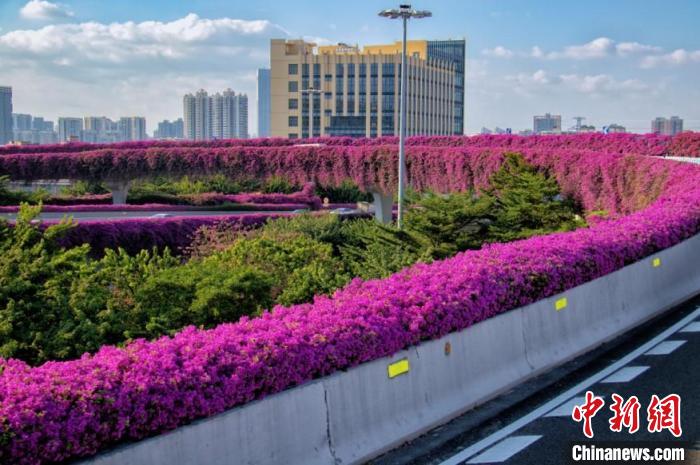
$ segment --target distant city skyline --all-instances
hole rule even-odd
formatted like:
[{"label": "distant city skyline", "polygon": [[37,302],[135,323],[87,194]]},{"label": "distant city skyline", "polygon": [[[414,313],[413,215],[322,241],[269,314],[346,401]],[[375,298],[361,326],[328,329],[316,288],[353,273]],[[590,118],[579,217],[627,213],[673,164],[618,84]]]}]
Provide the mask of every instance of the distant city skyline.
[{"label": "distant city skyline", "polygon": [[[392,42],[401,38],[399,24],[390,24],[376,16],[379,9],[396,5],[359,0],[350,9],[338,3],[303,0],[293,8],[276,8],[254,2],[211,0],[178,3],[121,1],[116,5],[76,0],[34,2],[44,10],[20,13],[27,0],[6,0],[0,4],[0,60],[4,65],[0,85],[14,87],[14,112],[42,115],[56,122],[59,116],[105,114],[139,114],[154,122],[174,119],[181,115],[181,96],[195,88],[220,89],[230,87],[257,99],[257,69],[269,67],[269,40],[273,38],[303,38],[324,45],[341,42],[363,45]],[[580,114],[588,115],[587,124],[600,127],[613,120],[635,132],[649,132],[651,120],[660,115],[681,115],[685,121],[685,129],[700,130],[700,90],[695,82],[700,70],[700,36],[694,32],[696,18],[700,16],[700,2],[689,0],[641,3],[636,1],[566,3],[554,8],[547,2],[434,0],[413,6],[432,10],[434,17],[409,24],[409,39],[467,38],[466,133],[476,133],[483,127],[530,128],[532,115],[553,111],[566,118]],[[250,105],[250,133],[257,134],[257,105]]]}]

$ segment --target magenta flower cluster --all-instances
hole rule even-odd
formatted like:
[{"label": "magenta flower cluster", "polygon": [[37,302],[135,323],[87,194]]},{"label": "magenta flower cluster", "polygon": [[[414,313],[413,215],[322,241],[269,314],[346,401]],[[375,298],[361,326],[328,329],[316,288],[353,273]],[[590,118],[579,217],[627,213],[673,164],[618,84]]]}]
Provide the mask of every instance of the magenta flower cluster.
[{"label": "magenta flower cluster", "polygon": [[[190,245],[197,230],[204,226],[224,225],[232,230],[247,230],[261,226],[270,219],[287,215],[283,213],[253,213],[249,214],[212,216],[185,216],[162,218],[135,218],[112,220],[81,220],[60,239],[60,245],[69,248],[89,244],[93,255],[98,256],[102,255],[105,249],[115,249],[120,247],[133,254],[145,249],[169,247],[175,254],[180,253]],[[46,225],[54,223],[45,220]]]},{"label": "magenta flower cluster", "polygon": [[[514,135],[481,135],[468,137],[418,136],[407,138],[407,145],[499,147],[528,148],[544,147],[571,148],[608,151],[614,153],[633,153],[641,155],[659,155],[700,156],[700,133],[686,132],[673,137],[654,134],[606,134],[596,133],[569,135],[520,136]],[[146,141],[109,144],[74,143],[39,146],[12,146],[0,147],[0,157],[4,154],[33,153],[76,153],[103,149],[120,150],[132,150],[154,148],[209,148],[298,146],[318,144],[340,146],[390,145],[397,144],[397,137],[364,138],[332,137],[297,140],[281,138],[240,139],[205,141]]]},{"label": "magenta flower cluster", "polygon": [[[176,175],[224,173],[233,178],[283,176],[300,182],[315,181],[323,185],[336,185],[348,178],[367,188],[386,190],[395,184],[394,168],[396,155],[395,137],[375,139],[325,138],[310,140],[301,145],[286,139],[265,139],[200,142],[147,142],[97,146],[86,144],[14,148],[10,147],[4,155],[0,155],[0,174],[23,180],[64,178],[94,180],[126,180],[150,175],[172,174]],[[700,133],[686,133],[673,137],[653,135],[617,134],[610,135],[596,134],[522,137],[518,136],[429,137],[416,137],[409,140],[408,156],[410,169],[414,159],[420,161],[427,155],[450,157],[464,153],[481,153],[484,149],[525,151],[580,150],[625,154],[658,155],[679,155],[700,156]],[[425,187],[442,190],[445,182],[440,173],[431,173],[433,177]]]},{"label": "magenta flower cluster", "polygon": [[[190,327],[175,336],[150,342],[138,340],[124,348],[103,347],[98,353],[67,362],[52,362],[33,368],[17,360],[0,360],[0,462],[35,465],[86,456],[119,442],[141,439],[355,365],[386,356],[424,340],[436,338],[517,307],[551,296],[606,274],[692,236],[700,231],[700,167],[654,158],[620,154],[620,150],[586,151],[579,148],[521,148],[528,160],[553,172],[567,193],[578,197],[589,210],[606,209],[613,217],[583,229],[504,244],[494,244],[435,263],[415,265],[385,279],[366,281],[356,280],[330,297],[317,297],[313,303],[277,308],[261,316],[203,331]],[[191,164],[225,167],[224,159],[259,172],[294,167],[321,178],[352,174],[368,185],[387,185],[396,175],[384,164],[395,157],[395,147],[349,147],[339,152],[333,149],[289,147],[285,150],[255,148],[239,159],[214,149],[187,158]],[[499,164],[504,150],[495,148],[416,146],[410,153],[412,182],[419,187],[439,185],[444,190],[482,186]],[[184,160],[178,154],[171,163],[178,165]],[[270,160],[282,163],[276,169]]]}]

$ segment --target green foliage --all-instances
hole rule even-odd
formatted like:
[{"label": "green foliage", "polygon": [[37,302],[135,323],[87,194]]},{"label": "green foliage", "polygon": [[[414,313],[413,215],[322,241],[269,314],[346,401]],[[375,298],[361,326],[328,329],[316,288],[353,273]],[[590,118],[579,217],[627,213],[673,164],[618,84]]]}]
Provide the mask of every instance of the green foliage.
[{"label": "green foliage", "polygon": [[65,355],[64,328],[74,320],[68,302],[69,297],[67,291],[75,279],[80,279],[89,263],[87,245],[64,251],[57,246],[56,240],[73,226],[68,220],[42,230],[33,223],[40,211],[40,206],[30,206],[22,204],[14,227],[4,221],[0,221],[0,315],[0,357],[15,357],[30,361],[41,361],[53,358],[60,358]]},{"label": "green foliage", "polygon": [[[17,357],[34,364],[48,360],[73,358],[99,349],[103,344],[120,344],[135,338],[152,338],[173,334],[189,324],[207,328],[225,322],[233,322],[245,315],[255,315],[277,303],[286,305],[311,301],[315,295],[330,294],[356,276],[366,279],[385,277],[415,263],[445,258],[464,250],[480,248],[484,243],[519,239],[538,234],[567,230],[583,225],[576,205],[561,196],[555,179],[527,164],[519,155],[507,155],[502,167],[493,175],[490,187],[480,194],[470,192],[446,195],[410,193],[404,230],[378,224],[372,219],[343,219],[336,215],[300,215],[271,221],[258,230],[233,233],[211,229],[199,235],[187,263],[167,252],[144,251],[132,256],[121,250],[107,251],[101,260],[90,259],[88,246],[64,250],[56,242],[73,224],[69,221],[45,228],[35,223],[41,207],[22,204],[15,227],[0,220],[0,357]],[[186,179],[156,187],[162,195],[210,190],[214,183],[222,183],[217,189],[234,189],[224,177],[205,180]],[[290,186],[280,179],[268,182],[269,189],[283,190]]]},{"label": "green foliage", "polygon": [[60,193],[63,195],[72,196],[78,196],[98,194],[105,194],[109,192],[101,183],[79,180],[73,183],[69,186],[62,188]]},{"label": "green foliage", "polygon": [[507,154],[503,164],[490,180],[490,186],[485,195],[494,198],[493,212],[494,220],[489,229],[488,242],[505,242],[558,231],[572,230],[585,224],[577,214],[580,210],[571,200],[562,198],[556,180],[528,164],[520,154]]},{"label": "green foliage", "polygon": [[372,219],[349,221],[344,223],[345,233],[349,239],[341,249],[342,260],[351,275],[369,279],[385,277],[417,262],[428,262],[432,260],[430,246],[425,238],[405,230],[401,231],[392,226],[381,225]]},{"label": "green foliage", "polygon": [[460,251],[478,248],[488,239],[494,204],[493,198],[489,196],[477,196],[472,192],[444,195],[428,194],[416,201],[408,211],[406,217],[406,233],[416,237],[417,241],[425,243],[431,256],[437,260],[451,256]]},{"label": "green foliage", "polygon": [[329,293],[345,284],[350,278],[342,272],[342,265],[333,255],[332,246],[298,233],[275,233],[268,231],[255,238],[255,236],[236,241],[231,248],[212,258],[229,262],[240,267],[249,267],[261,271],[272,280],[272,297],[278,303],[286,305],[308,301],[315,295]]},{"label": "green foliage", "polygon": [[238,267],[215,256],[200,262],[191,262],[183,266],[166,269],[147,280],[140,286],[135,295],[136,301],[131,313],[134,323],[124,334],[128,338],[139,337],[151,338],[164,334],[173,334],[185,326],[192,325],[209,328],[223,322],[235,322],[242,316],[254,314],[271,305],[271,279],[261,271],[246,267]]},{"label": "green foliage", "polygon": [[262,187],[262,192],[267,193],[282,193],[289,194],[300,190],[299,186],[294,185],[284,178],[275,176],[267,179]]},{"label": "green foliage", "polygon": [[326,187],[316,186],[316,193],[321,199],[328,198],[330,202],[347,203],[353,203],[361,201],[370,202],[372,201],[372,194],[370,193],[360,191],[358,187],[350,180],[344,180],[339,187]]},{"label": "green foliage", "polygon": [[37,204],[47,199],[49,196],[48,192],[42,189],[32,192],[16,191],[9,189],[9,184],[10,180],[8,176],[0,176],[0,206],[13,205],[17,205],[21,203]]}]

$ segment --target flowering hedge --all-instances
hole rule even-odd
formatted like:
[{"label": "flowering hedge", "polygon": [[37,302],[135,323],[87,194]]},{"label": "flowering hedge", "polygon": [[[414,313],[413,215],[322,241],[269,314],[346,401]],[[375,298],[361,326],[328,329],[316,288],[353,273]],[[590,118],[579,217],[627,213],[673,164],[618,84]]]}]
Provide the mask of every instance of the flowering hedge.
[{"label": "flowering hedge", "polygon": [[[42,212],[51,213],[65,213],[67,214],[81,212],[136,212],[140,211],[147,212],[151,211],[166,212],[185,212],[210,211],[219,203],[215,203],[196,206],[192,205],[156,204],[131,204],[117,205],[107,204],[87,205],[83,204],[75,205],[46,205],[42,207]],[[303,203],[274,203],[266,204],[245,203],[241,204],[231,204],[226,206],[226,210],[221,211],[290,211],[300,209],[308,209],[310,205]],[[15,213],[19,211],[19,206],[0,206],[0,213]]]},{"label": "flowering hedge", "polygon": [[[262,226],[268,219],[286,215],[257,213],[236,215],[178,217],[160,218],[134,218],[114,220],[80,220],[60,241],[60,245],[67,247],[75,247],[86,243],[90,245],[92,254],[100,256],[107,248],[115,249],[120,247],[131,253],[136,253],[141,250],[147,249],[168,247],[176,253],[180,252],[191,244],[195,232],[203,226],[212,226],[218,224],[225,224],[236,230],[242,230]],[[43,222],[48,225],[52,222]]]},{"label": "flowering hedge", "polygon": [[[692,236],[700,230],[700,167],[656,159],[578,151],[528,152],[528,159],[553,171],[568,192],[574,194],[589,207],[605,206],[619,218],[598,222],[589,228],[504,244],[496,244],[427,265],[418,264],[383,280],[355,281],[330,297],[317,297],[314,303],[276,308],[258,318],[246,319],[205,331],[190,327],[171,338],[165,337],[152,342],[137,341],[124,348],[103,347],[98,353],[67,362],[49,362],[34,369],[17,360],[0,360],[0,461],[22,464],[41,464],[89,455],[118,442],[144,438],[328,374],[394,353],[403,348],[459,330],[495,315],[545,298],[606,274]],[[427,150],[423,165],[443,167],[442,177],[452,186],[479,182],[501,156],[496,150],[473,155],[488,166],[475,172],[477,165],[462,165],[468,158],[440,156]],[[455,174],[469,176],[469,180],[454,179]]]},{"label": "flowering hedge", "polygon": [[[614,153],[633,153],[641,155],[657,155],[672,154],[676,148],[684,148],[693,150],[687,156],[700,156],[700,133],[688,132],[672,137],[655,134],[604,134],[598,133],[526,136],[510,135],[442,136],[414,136],[407,139],[407,145],[496,147],[531,148],[577,148],[591,150],[602,150]],[[76,153],[103,149],[120,150],[139,150],[151,148],[217,148],[240,147],[283,147],[316,144],[336,146],[359,146],[397,144],[397,137],[369,138],[328,137],[297,140],[282,138],[239,139],[206,141],[146,141],[105,144],[74,143],[39,146],[12,146],[0,147],[0,156],[4,154],[35,153]]]},{"label": "flowering hedge", "polygon": [[[23,180],[67,178],[98,181],[134,179],[152,174],[171,174],[175,175],[224,173],[235,179],[253,176],[262,179],[274,176],[285,176],[299,182],[315,181],[324,185],[336,185],[349,178],[365,188],[388,188],[386,175],[395,178],[396,139],[392,137],[375,139],[328,138],[312,139],[323,145],[294,145],[294,140],[270,139],[172,143],[162,141],[95,146],[87,144],[36,148],[30,146],[23,152],[8,152],[0,157],[0,174]],[[412,160],[420,160],[428,153],[438,153],[447,159],[466,153],[478,153],[484,150],[509,150],[539,152],[555,152],[581,150],[623,154],[700,156],[700,133],[684,133],[673,138],[658,135],[614,134],[593,134],[546,136],[527,136],[420,137],[410,138],[408,150],[409,176],[419,174],[411,170]],[[445,182],[441,172],[429,172],[433,182],[428,187],[440,190]]]}]

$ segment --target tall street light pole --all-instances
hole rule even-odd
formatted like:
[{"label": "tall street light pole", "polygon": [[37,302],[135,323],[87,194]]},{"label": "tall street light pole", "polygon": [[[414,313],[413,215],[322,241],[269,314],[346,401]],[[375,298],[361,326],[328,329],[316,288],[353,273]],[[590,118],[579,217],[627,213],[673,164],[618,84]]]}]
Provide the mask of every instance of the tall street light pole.
[{"label": "tall street light pole", "polygon": [[397,225],[398,229],[402,228],[404,208],[404,187],[406,174],[405,149],[406,124],[407,104],[407,71],[406,67],[407,55],[406,49],[407,45],[407,21],[412,18],[419,19],[433,16],[431,12],[424,10],[413,10],[409,4],[401,4],[398,9],[390,9],[379,11],[379,16],[391,19],[402,19],[403,27],[402,53],[401,62],[400,106],[399,144],[398,189],[398,210]]}]

